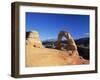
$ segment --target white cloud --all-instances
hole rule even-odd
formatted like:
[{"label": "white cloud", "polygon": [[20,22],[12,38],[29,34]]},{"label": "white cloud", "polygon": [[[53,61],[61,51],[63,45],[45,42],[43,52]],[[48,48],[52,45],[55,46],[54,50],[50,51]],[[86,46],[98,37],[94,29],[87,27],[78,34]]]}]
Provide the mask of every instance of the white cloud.
[{"label": "white cloud", "polygon": [[86,37],[87,36],[91,35],[89,33],[85,33]]}]

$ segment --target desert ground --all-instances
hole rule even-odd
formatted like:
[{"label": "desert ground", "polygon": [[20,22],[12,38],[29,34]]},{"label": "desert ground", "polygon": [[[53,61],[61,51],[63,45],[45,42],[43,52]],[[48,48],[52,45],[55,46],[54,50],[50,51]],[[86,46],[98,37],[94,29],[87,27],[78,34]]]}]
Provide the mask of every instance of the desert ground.
[{"label": "desert ground", "polygon": [[24,63],[26,63],[26,67],[33,67],[48,66],[57,66],[72,65],[87,64],[89,64],[89,61],[84,59],[84,58],[80,56],[77,50],[77,47],[74,40],[69,33],[67,35],[67,32],[60,32],[59,37],[58,43],[57,47],[60,48],[62,47],[59,46],[59,42],[61,42],[61,39],[64,34],[66,36],[68,40],[70,45],[68,46],[69,48],[69,50],[56,49],[55,47],[55,49],[51,48],[52,49],[48,48],[45,48],[42,44],[41,40],[40,40],[38,32],[34,31],[33,33],[32,31],[29,35],[27,40],[25,41],[27,42],[26,47],[26,59],[25,57],[26,62]]},{"label": "desert ground", "polygon": [[[39,66],[37,67],[42,66],[58,66],[69,65],[73,65],[78,64],[76,65],[83,64],[88,64],[88,61],[84,59],[79,56],[73,55],[75,54],[69,54],[72,52],[68,51],[70,52],[58,50],[46,48],[37,48],[26,46],[26,67],[35,67]],[[76,53],[78,52],[73,52]]]}]

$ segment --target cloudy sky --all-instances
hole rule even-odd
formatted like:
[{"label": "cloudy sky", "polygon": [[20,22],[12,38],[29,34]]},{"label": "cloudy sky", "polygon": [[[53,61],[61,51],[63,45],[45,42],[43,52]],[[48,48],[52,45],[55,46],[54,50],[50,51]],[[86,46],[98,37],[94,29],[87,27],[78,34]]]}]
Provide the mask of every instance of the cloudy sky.
[{"label": "cloudy sky", "polygon": [[65,14],[58,14],[42,13],[38,13],[26,12],[26,31],[34,31],[34,30],[39,32],[41,40],[52,39],[57,39],[58,33],[63,30],[66,31],[70,32],[72,36],[76,39],[78,38],[85,37],[89,36],[89,15],[81,15]]}]

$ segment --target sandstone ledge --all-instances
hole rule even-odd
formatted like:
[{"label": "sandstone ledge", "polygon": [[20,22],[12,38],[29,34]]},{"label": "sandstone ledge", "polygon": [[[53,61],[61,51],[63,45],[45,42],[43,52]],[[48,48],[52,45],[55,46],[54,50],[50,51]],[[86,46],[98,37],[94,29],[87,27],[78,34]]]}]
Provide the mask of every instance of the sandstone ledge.
[{"label": "sandstone ledge", "polygon": [[89,61],[84,59],[81,57],[77,55],[78,56],[74,55],[75,54],[77,53],[77,51],[74,52],[74,54],[71,54],[70,55],[70,51],[63,51],[54,49],[44,48],[39,48],[31,47],[31,48],[28,46],[26,46],[26,67],[33,67],[48,66],[57,66],[72,65],[87,64],[89,64]]}]

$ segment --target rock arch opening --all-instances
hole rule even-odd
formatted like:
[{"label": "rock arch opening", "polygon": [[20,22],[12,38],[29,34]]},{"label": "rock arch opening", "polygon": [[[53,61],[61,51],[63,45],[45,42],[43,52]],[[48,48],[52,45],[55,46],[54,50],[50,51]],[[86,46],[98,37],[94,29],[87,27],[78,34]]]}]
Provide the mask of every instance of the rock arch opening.
[{"label": "rock arch opening", "polygon": [[64,31],[60,31],[59,35],[58,33],[58,38],[56,46],[56,49],[61,49],[62,47],[61,43],[62,45],[62,38],[65,37],[66,39],[66,43],[67,45],[65,47],[66,50],[77,50],[77,46],[73,38],[69,32]]}]

